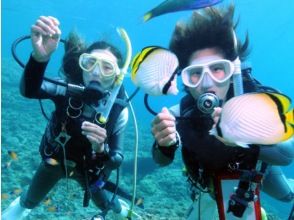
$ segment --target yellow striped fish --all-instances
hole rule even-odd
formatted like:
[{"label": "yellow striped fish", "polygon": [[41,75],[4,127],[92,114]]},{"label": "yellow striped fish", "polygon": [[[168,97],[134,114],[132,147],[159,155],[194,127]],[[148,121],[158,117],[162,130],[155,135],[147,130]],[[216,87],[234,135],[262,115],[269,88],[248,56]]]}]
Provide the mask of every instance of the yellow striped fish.
[{"label": "yellow striped fish", "polygon": [[226,102],[222,109],[220,119],[214,128],[210,131],[210,135],[214,135],[226,144],[231,144],[243,147],[248,147],[249,144],[270,145],[285,141],[293,137],[294,133],[294,110],[291,106],[291,101],[289,97],[278,93],[250,93],[235,97]]},{"label": "yellow striped fish", "polygon": [[131,78],[134,84],[144,90],[145,93],[156,96],[166,94],[172,94],[176,95],[178,92],[176,80],[176,71],[178,67],[178,60],[176,56],[171,52],[167,49],[156,46],[150,46],[142,49],[142,51],[135,56],[131,64]]}]

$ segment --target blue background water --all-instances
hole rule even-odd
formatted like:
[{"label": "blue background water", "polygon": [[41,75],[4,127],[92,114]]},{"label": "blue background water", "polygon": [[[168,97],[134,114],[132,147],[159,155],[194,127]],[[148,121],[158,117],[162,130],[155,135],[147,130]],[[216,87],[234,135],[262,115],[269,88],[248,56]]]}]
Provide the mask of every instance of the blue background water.
[{"label": "blue background water", "polygon": [[[142,15],[161,1],[155,0],[142,1],[132,0],[119,1],[113,0],[103,1],[95,0],[77,0],[73,1],[41,0],[37,1],[27,0],[20,0],[16,1],[4,0],[2,4],[2,65],[12,59],[10,48],[13,41],[20,36],[29,34],[31,26],[40,15],[49,15],[57,17],[61,23],[62,37],[65,38],[70,31],[75,28],[84,36],[87,41],[91,41],[101,37],[106,38],[110,37],[114,42],[121,44],[115,32],[117,26],[125,27],[132,41],[134,54],[147,45],[159,45],[167,47],[172,31],[177,20],[187,18],[191,12],[180,12],[166,15],[153,19],[146,23],[142,23]],[[236,0],[236,16],[240,15],[240,24],[237,34],[243,37],[248,30],[252,51],[249,59],[252,63],[255,77],[264,84],[275,87],[294,99],[293,73],[292,73],[294,42],[294,24],[293,20],[294,2],[290,0],[279,1],[253,0]],[[138,93],[133,102],[135,109],[139,116],[138,121],[140,127],[149,127],[152,117],[145,109],[143,103],[143,93]],[[60,63],[60,59],[63,52],[61,48],[55,53],[48,67],[48,76],[56,76]],[[164,105],[168,106],[177,102],[181,96],[176,97],[152,99],[151,103],[157,111]],[[265,196],[267,201],[276,207],[281,218],[285,218],[290,209],[290,205],[272,200]],[[26,42],[18,48],[18,53],[23,61],[27,60],[31,51],[30,43]],[[19,111],[19,109],[11,108],[4,104],[3,99],[9,100],[2,91],[2,118],[9,111]],[[286,176],[294,178],[294,164],[283,168]],[[135,89],[128,77],[125,82],[129,93]],[[5,140],[13,139],[2,132],[2,144],[6,144]],[[3,83],[2,88],[17,89],[18,85],[6,86]],[[4,124],[2,119],[2,131],[12,124]],[[3,173],[2,183],[6,181]],[[18,69],[20,75],[22,69]],[[13,132],[7,134],[12,136]],[[232,1],[225,1],[226,4]]]}]

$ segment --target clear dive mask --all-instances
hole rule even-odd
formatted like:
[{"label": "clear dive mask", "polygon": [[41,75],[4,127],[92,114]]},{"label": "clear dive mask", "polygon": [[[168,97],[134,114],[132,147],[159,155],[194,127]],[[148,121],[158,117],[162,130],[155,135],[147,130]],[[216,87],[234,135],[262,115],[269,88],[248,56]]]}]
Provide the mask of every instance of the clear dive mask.
[{"label": "clear dive mask", "polygon": [[208,74],[214,81],[218,83],[222,83],[226,81],[233,75],[234,71],[234,65],[231,61],[224,59],[217,59],[219,60],[215,60],[199,64],[193,64],[183,69],[181,74],[183,83],[187,86],[193,88],[197,87],[201,82],[203,79],[205,74]]},{"label": "clear dive mask", "polygon": [[96,67],[99,67],[100,72],[103,77],[106,78],[112,78],[120,73],[120,70],[116,62],[102,55],[96,54],[95,54],[84,53],[80,55],[79,60],[79,65],[83,71],[84,70],[87,73],[91,74]]}]

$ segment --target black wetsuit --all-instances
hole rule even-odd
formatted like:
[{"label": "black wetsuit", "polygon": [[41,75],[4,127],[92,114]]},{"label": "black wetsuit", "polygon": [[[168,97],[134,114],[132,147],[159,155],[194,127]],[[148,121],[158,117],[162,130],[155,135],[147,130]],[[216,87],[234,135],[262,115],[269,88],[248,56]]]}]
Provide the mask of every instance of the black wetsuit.
[{"label": "black wetsuit", "polygon": [[[83,108],[81,108],[81,115],[78,117],[69,117],[67,112],[76,109],[68,109],[70,97],[66,96],[60,86],[47,82],[43,81],[43,76],[48,63],[40,63],[36,61],[31,57],[25,68],[23,76],[21,80],[21,92],[25,97],[37,99],[49,99],[53,101],[55,105],[55,109],[52,114],[47,126],[40,145],[40,153],[43,159],[37,171],[27,192],[21,196],[21,202],[23,207],[31,209],[38,205],[44,199],[47,194],[61,178],[68,177],[76,180],[85,190],[86,201],[91,197],[94,202],[101,210],[112,209],[116,212],[120,212],[121,206],[116,198],[110,206],[110,202],[112,195],[105,191],[100,184],[106,182],[110,175],[111,171],[119,167],[123,159],[122,149],[123,145],[123,134],[128,118],[128,112],[125,106],[114,105],[110,113],[109,120],[106,125],[107,135],[107,143],[109,151],[101,154],[96,154],[92,152],[91,145],[87,138],[81,134],[81,125],[83,121],[88,121],[93,122],[93,117],[86,117],[83,113]],[[59,143],[55,140],[62,132],[66,132],[70,139],[65,143],[64,135],[60,136]],[[118,96],[124,97],[122,88]],[[57,165],[50,161],[58,161]],[[84,205],[89,201],[84,202]]]},{"label": "black wetsuit", "polygon": [[[275,147],[261,146],[254,146],[248,149],[237,147],[231,147],[227,146],[208,133],[214,123],[210,116],[206,116],[197,109],[195,100],[189,94],[181,100],[180,105],[173,106],[169,111],[177,117],[176,126],[182,142],[182,156],[189,176],[194,181],[206,188],[215,174],[230,170],[233,167],[238,163],[239,168],[246,169],[254,168],[257,159],[271,165],[268,167],[262,186],[263,191],[277,199],[288,202],[293,200],[294,195],[293,190],[286,180],[281,170],[278,166],[280,165],[284,166],[291,163],[294,157],[294,142],[293,138],[286,142],[278,143]],[[152,149],[153,158],[157,163],[163,166],[170,164],[173,160],[178,144],[168,147],[158,146],[155,142]],[[263,86],[257,81],[251,77],[251,74],[242,71],[244,84],[244,92],[278,92],[270,87]],[[227,99],[230,99],[233,95],[233,89],[231,85]]]},{"label": "black wetsuit", "polygon": [[[214,122],[210,115],[206,115],[199,110],[193,97],[189,93],[184,97],[183,97],[179,106],[177,106],[176,119],[176,127],[182,142],[182,157],[189,175],[193,181],[201,184],[204,188],[210,185],[211,178],[216,174],[230,169],[238,164],[239,168],[246,169],[253,169],[255,166],[258,159],[259,151],[259,146],[253,146],[247,149],[240,147],[231,147],[227,146],[215,137],[209,134],[209,131],[212,127]],[[153,149],[153,158],[158,164],[167,165],[173,161],[176,148],[176,146],[166,147],[157,146],[155,142]],[[257,84],[245,79],[245,84],[244,88],[245,92],[251,92],[259,90]],[[228,99],[232,97],[233,89],[231,85],[227,98]],[[171,112],[173,112],[171,107]]]}]

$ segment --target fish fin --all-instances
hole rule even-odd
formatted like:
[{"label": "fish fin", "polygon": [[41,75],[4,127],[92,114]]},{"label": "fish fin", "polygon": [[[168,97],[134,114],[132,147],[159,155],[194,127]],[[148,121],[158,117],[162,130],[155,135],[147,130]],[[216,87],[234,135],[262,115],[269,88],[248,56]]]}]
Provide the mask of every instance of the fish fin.
[{"label": "fish fin", "polygon": [[244,148],[250,148],[250,146],[246,143],[240,142],[236,142],[236,146],[237,145]]}]

